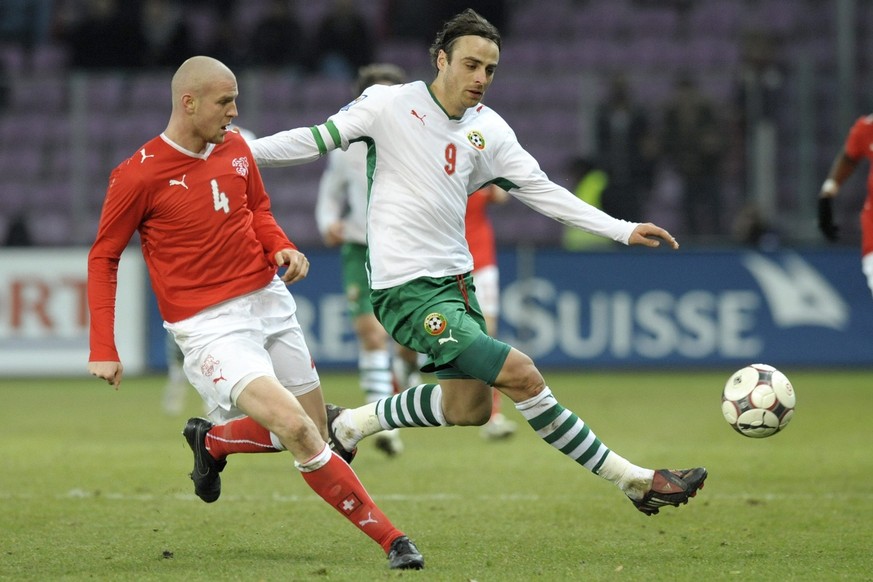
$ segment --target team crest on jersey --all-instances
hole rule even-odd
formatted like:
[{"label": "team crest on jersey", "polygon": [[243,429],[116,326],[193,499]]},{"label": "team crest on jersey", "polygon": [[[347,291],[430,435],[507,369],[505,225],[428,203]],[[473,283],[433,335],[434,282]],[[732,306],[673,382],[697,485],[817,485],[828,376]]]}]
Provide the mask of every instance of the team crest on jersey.
[{"label": "team crest on jersey", "polygon": [[435,336],[439,335],[445,331],[447,324],[445,316],[440,313],[434,312],[427,316],[424,321],[424,328],[430,335]]},{"label": "team crest on jersey", "polygon": [[220,365],[220,361],[216,360],[212,355],[208,355],[204,361],[201,366],[201,373],[207,377],[211,377],[214,373],[216,367]]},{"label": "team crest on jersey", "polygon": [[467,133],[467,138],[473,146],[480,150],[485,150],[485,140],[481,133],[475,130]]},{"label": "team crest on jersey", "polygon": [[246,177],[248,173],[249,169],[248,159],[245,157],[238,157],[240,158],[235,158],[232,162],[233,167],[236,169],[237,173],[244,177]]},{"label": "team crest on jersey", "polygon": [[351,107],[367,98],[367,94],[361,94],[361,95],[343,107],[342,106],[341,111],[346,111],[350,109]]}]

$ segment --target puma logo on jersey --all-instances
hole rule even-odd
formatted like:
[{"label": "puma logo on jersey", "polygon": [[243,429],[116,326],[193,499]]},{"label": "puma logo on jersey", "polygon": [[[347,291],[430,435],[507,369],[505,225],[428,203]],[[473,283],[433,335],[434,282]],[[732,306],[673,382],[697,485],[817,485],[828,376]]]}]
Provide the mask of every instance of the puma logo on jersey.
[{"label": "puma logo on jersey", "polygon": [[148,154],[146,152],[145,148],[142,148],[139,153],[141,154],[141,164],[142,162],[143,164],[146,159],[146,158],[155,157],[154,155]]},{"label": "puma logo on jersey", "polygon": [[189,189],[185,182],[185,179],[187,175],[185,173],[180,180],[176,180],[172,179],[169,180],[169,185],[172,186],[181,186],[185,188],[186,190]]},{"label": "puma logo on jersey", "polygon": [[410,113],[419,120],[422,124],[422,125],[426,125],[425,124],[424,118],[428,115],[425,114],[423,115],[419,115],[413,108]]},{"label": "puma logo on jersey", "polygon": [[227,378],[224,377],[221,369],[219,369],[219,375],[217,378],[213,378],[212,380],[214,384],[216,384],[220,381],[222,380],[227,381]]},{"label": "puma logo on jersey", "polygon": [[448,337],[438,339],[439,346],[440,345],[442,345],[448,342],[460,343],[452,336],[452,328],[451,330],[450,328]]}]

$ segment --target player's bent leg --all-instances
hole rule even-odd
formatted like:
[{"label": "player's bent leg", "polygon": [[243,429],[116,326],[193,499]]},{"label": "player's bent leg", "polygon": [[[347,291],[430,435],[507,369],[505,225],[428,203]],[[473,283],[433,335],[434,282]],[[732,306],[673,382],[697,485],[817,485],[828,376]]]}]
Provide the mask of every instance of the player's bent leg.
[{"label": "player's bent leg", "polygon": [[442,391],[442,409],[447,423],[454,426],[483,426],[491,416],[492,400],[492,388],[479,379],[441,379],[440,384]]},{"label": "player's bent leg", "polygon": [[[648,515],[656,514],[659,508],[666,505],[677,506],[686,503],[701,488],[706,476],[705,469],[695,469],[684,471],[653,470],[635,465],[609,449],[582,419],[559,403],[548,387],[540,384],[542,377],[529,358],[513,347],[494,385],[516,402],[516,407],[529,424],[544,441],[593,473],[617,485],[631,500],[638,509]],[[520,401],[525,395],[532,395]]]},{"label": "player's bent leg", "polygon": [[252,381],[242,389],[237,397],[236,406],[245,413],[276,436],[282,445],[298,460],[308,459],[318,454],[323,447],[324,441],[318,428],[295,396],[289,392],[274,378],[267,376],[262,376]]},{"label": "player's bent leg", "polygon": [[[275,378],[264,376],[251,381],[237,396],[236,406],[273,433],[295,458],[295,464],[310,487],[359,529],[380,545],[389,555],[397,539],[405,537],[375,504],[349,465],[332,452],[321,436],[318,428],[295,396],[281,385]],[[389,558],[389,567],[406,569],[423,567],[423,559],[420,554],[409,549],[402,560]],[[301,395],[312,403],[321,396],[311,396],[314,390]]]}]

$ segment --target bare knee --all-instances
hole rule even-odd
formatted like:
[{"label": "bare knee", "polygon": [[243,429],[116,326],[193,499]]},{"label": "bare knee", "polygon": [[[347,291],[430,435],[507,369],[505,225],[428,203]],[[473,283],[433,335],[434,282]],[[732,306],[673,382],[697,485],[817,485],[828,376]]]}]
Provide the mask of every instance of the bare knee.
[{"label": "bare knee", "polygon": [[512,348],[496,380],[494,385],[515,402],[520,402],[532,398],[540,393],[545,387],[545,382],[541,374],[530,357],[514,348]]},{"label": "bare knee", "polygon": [[443,414],[447,423],[457,426],[480,426],[486,423],[490,419],[492,403],[491,388],[483,382],[476,380],[463,380],[443,383]]}]

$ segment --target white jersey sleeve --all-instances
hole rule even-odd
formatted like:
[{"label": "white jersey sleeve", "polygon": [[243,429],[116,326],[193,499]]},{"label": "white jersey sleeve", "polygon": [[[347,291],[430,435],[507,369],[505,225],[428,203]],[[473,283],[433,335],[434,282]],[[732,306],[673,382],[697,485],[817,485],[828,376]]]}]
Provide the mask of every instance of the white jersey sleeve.
[{"label": "white jersey sleeve", "polygon": [[629,236],[639,224],[618,219],[583,201],[566,189],[551,181],[541,169],[537,161],[519,144],[513,131],[501,119],[504,129],[502,139],[498,140],[491,171],[499,179],[493,181],[532,209],[559,222],[628,245]]},{"label": "white jersey sleeve", "polygon": [[249,144],[256,163],[261,167],[276,167],[298,165],[314,161],[333,149],[348,146],[348,142],[343,142],[333,123],[328,122],[317,126],[296,128],[253,140]]}]

